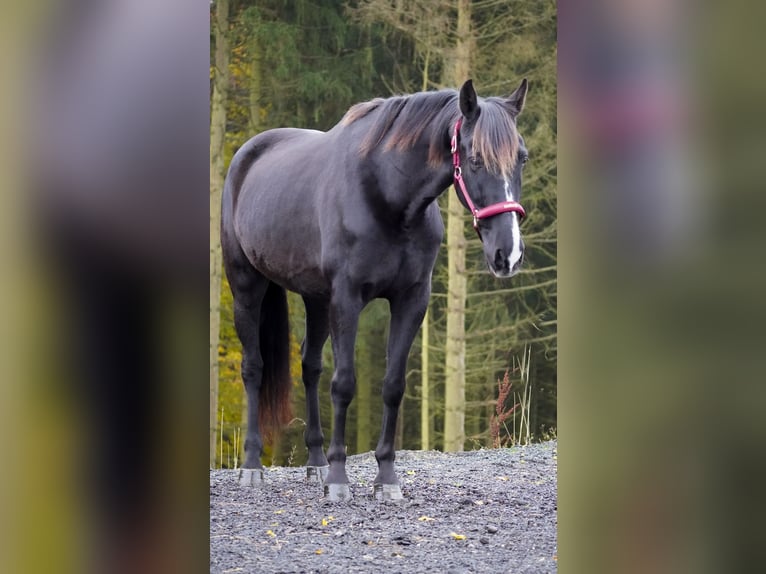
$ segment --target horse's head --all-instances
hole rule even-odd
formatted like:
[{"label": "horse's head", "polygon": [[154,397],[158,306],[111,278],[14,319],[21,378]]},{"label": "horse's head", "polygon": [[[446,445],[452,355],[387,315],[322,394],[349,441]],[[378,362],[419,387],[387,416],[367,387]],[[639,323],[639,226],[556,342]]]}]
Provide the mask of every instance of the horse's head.
[{"label": "horse's head", "polygon": [[456,165],[455,187],[461,202],[475,215],[474,224],[483,242],[484,252],[489,269],[497,277],[510,277],[517,272],[523,260],[524,246],[520,230],[520,222],[524,214],[520,201],[523,167],[528,157],[524,141],[516,128],[516,119],[523,108],[527,91],[527,82],[525,78],[509,98],[494,98],[479,99],[470,79],[461,87],[459,98],[459,104],[462,117],[457,125],[456,136],[453,140],[453,161]]}]

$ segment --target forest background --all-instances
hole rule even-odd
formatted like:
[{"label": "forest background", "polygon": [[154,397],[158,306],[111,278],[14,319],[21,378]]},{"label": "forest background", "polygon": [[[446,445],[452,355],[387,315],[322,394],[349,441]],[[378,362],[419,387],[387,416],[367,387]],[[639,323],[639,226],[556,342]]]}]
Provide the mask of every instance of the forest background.
[{"label": "forest background", "polygon": [[[397,432],[396,449],[437,449],[449,451],[514,444],[550,437],[556,430],[557,286],[556,123],[556,3],[552,0],[389,0],[343,1],[215,0],[211,5],[211,280],[210,465],[216,468],[236,468],[242,459],[246,404],[240,373],[241,347],[234,330],[231,293],[221,272],[218,229],[224,173],[234,152],[252,136],[269,129],[288,126],[327,130],[337,123],[352,104],[374,98],[419,91],[459,87],[465,79],[472,78],[480,96],[509,95],[524,76],[531,82],[526,106],[517,123],[531,155],[524,176],[522,201],[529,215],[522,227],[526,248],[524,269],[510,281],[498,281],[487,272],[479,241],[451,187],[439,200],[447,230],[433,276],[433,291],[426,319],[409,357],[406,391]],[[374,449],[382,418],[381,383],[385,374],[388,304],[380,299],[369,305],[361,315],[356,348],[357,388],[347,425],[348,454]],[[264,464],[304,464],[306,455],[303,440],[305,400],[300,374],[300,344],[305,326],[302,299],[289,293],[294,421],[265,449]],[[324,353],[325,370],[320,381],[321,416],[325,437],[330,435],[332,355],[328,341]]]}]

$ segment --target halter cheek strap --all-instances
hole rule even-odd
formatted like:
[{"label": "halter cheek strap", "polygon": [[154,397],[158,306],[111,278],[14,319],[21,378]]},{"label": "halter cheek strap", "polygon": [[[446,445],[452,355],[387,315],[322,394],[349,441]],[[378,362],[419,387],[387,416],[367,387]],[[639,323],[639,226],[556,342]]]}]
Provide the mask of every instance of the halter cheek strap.
[{"label": "halter cheek strap", "polygon": [[455,187],[459,190],[473,216],[473,226],[481,240],[481,233],[479,227],[479,221],[502,213],[511,212],[515,212],[519,214],[522,219],[526,217],[526,213],[521,204],[515,201],[509,201],[492,204],[481,209],[477,209],[468,193],[462,176],[461,161],[459,153],[458,140],[459,131],[462,123],[462,117],[456,122],[451,140],[451,151],[453,162]]}]

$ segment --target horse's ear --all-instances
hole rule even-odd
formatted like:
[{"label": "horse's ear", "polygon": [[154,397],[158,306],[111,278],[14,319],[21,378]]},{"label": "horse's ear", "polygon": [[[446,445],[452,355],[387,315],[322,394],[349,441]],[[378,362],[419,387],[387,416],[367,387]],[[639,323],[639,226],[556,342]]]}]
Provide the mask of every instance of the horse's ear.
[{"label": "horse's ear", "polygon": [[478,98],[471,79],[468,79],[463,85],[460,90],[459,104],[462,115],[467,119],[473,119],[478,113]]},{"label": "horse's ear", "polygon": [[507,103],[511,112],[511,115],[515,117],[519,115],[523,109],[528,88],[528,82],[526,78],[524,78],[518,88],[511,94],[507,100]]}]

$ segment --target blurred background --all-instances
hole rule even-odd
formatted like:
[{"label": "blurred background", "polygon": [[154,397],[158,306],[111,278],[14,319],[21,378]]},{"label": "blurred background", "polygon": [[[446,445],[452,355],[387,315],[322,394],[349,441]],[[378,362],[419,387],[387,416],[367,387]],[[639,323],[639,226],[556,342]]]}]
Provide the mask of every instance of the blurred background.
[{"label": "blurred background", "polygon": [[3,432],[7,446],[2,485],[2,572],[189,572],[207,567],[207,448],[207,390],[208,196],[209,115],[209,3],[198,0],[68,1],[14,5],[3,20],[4,61],[3,144],[3,255],[7,254],[3,330]]},{"label": "blurred background", "polygon": [[[564,572],[752,572],[763,562],[765,354],[764,324],[763,128],[762,7],[751,2],[699,5],[683,2],[589,0],[558,5],[481,0],[469,7],[476,37],[470,70],[480,94],[504,93],[527,74],[531,91],[520,124],[532,154],[524,203],[537,217],[524,232],[541,239],[554,221],[551,291],[530,274],[511,285],[540,288],[541,299],[523,311],[495,294],[487,308],[504,332],[478,339],[513,343],[487,349],[487,370],[466,368],[466,449],[486,438],[480,411],[471,411],[524,348],[524,338],[554,338],[530,342],[537,390],[558,380],[554,423],[559,440],[560,528],[559,568]],[[218,2],[64,0],[9,6],[0,24],[3,66],[0,243],[4,263],[0,395],[4,462],[0,495],[0,570],[10,572],[187,572],[207,569],[208,503],[207,468],[229,463],[242,406],[213,410],[224,454],[211,461],[210,355],[221,357],[219,398],[237,368],[234,346],[209,344],[210,246],[211,132]],[[351,102],[396,93],[452,85],[447,46],[457,42],[455,33],[435,34],[445,14],[453,18],[459,6],[398,21],[393,8],[416,5],[397,1],[381,14],[363,2],[231,3],[228,12],[230,89],[222,164],[249,134],[290,120],[321,128],[334,124]],[[444,377],[438,334],[440,296],[432,300],[433,350],[427,354],[432,380]],[[422,357],[414,354],[404,418],[422,403]],[[254,37],[264,39],[259,99],[251,106]],[[562,319],[538,334],[510,321],[523,312],[538,322]],[[541,71],[543,53],[558,56],[558,79]],[[487,290],[480,275],[468,274],[469,294]],[[435,413],[429,447],[443,447]],[[337,78],[321,71],[332,58],[342,62]],[[466,318],[479,308],[480,293],[467,298]],[[226,342],[226,302],[222,302],[220,332]],[[467,265],[477,262],[467,235]],[[365,330],[385,330],[369,316]]]},{"label": "blurred background", "polygon": [[766,396],[763,346],[764,241],[762,182],[764,140],[762,102],[765,87],[760,62],[764,42],[754,23],[764,12],[756,3],[712,4],[624,0],[619,2],[588,1],[559,4],[559,256],[559,309],[560,565],[563,572],[750,572],[764,559],[763,528],[764,439],[766,428],[762,414]]}]

